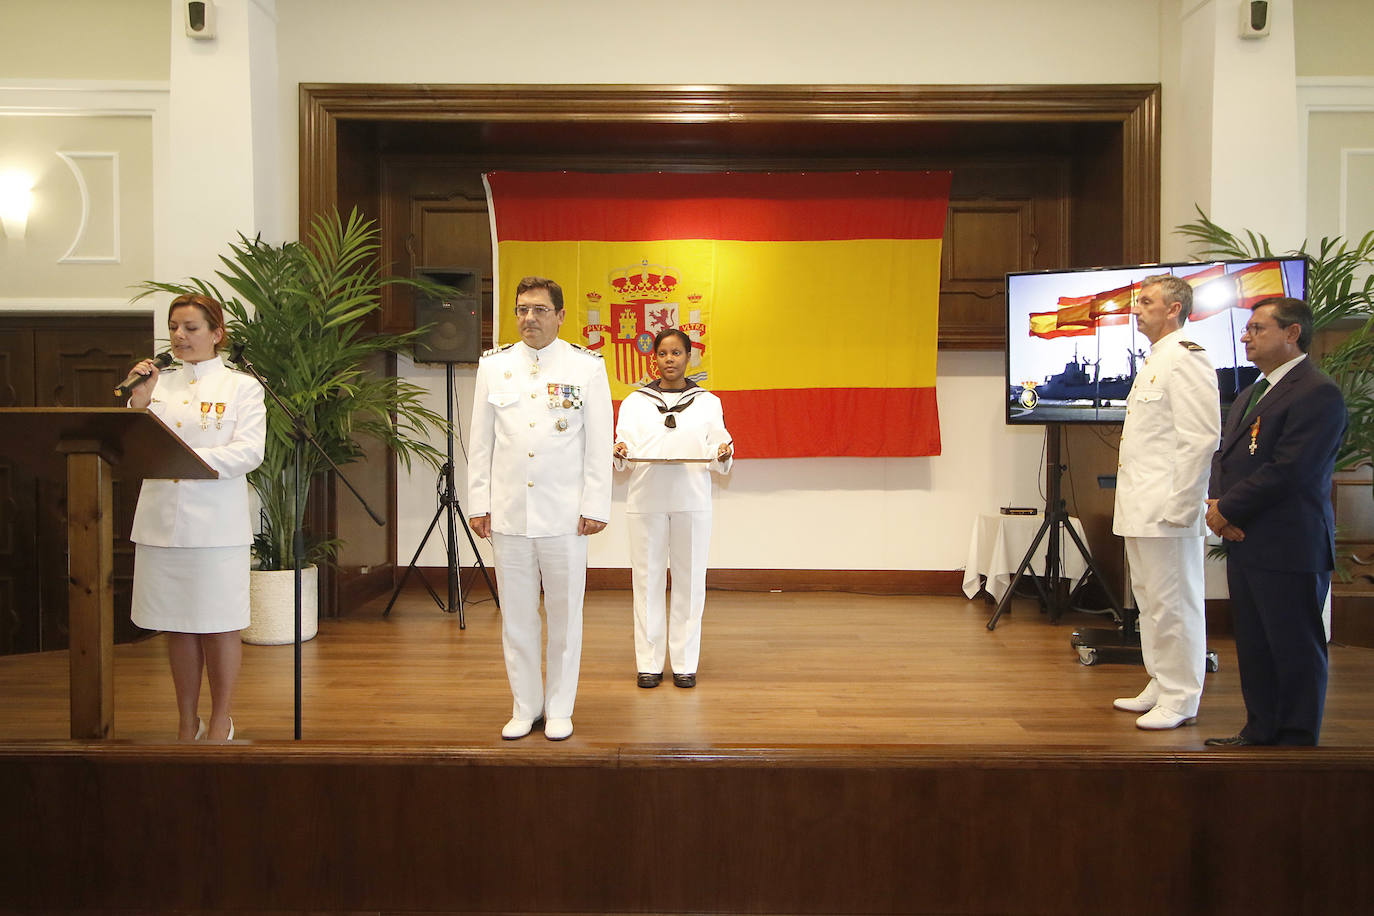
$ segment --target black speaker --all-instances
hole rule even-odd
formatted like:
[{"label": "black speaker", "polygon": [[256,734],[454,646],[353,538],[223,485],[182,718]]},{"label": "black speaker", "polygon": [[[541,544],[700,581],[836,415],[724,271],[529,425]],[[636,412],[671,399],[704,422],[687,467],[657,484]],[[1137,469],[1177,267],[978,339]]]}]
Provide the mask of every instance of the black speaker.
[{"label": "black speaker", "polygon": [[418,291],[414,295],[414,318],[416,327],[430,326],[414,343],[413,354],[416,363],[477,363],[482,353],[480,274],[474,271],[452,268],[416,268],[416,276],[456,289],[457,294],[441,298]]}]

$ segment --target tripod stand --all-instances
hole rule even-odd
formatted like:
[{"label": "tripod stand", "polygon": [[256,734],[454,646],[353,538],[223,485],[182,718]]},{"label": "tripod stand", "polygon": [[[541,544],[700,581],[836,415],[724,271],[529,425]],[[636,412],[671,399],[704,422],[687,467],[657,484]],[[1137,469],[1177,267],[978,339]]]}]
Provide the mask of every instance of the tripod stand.
[{"label": "tripod stand", "polygon": [[1047,448],[1047,497],[1044,521],[1019,565],[1011,582],[987,624],[987,630],[994,630],[1001,616],[1007,611],[1018,584],[1031,565],[1041,543],[1048,534],[1043,579],[1032,576],[1035,587],[1052,623],[1057,623],[1064,611],[1070,608],[1067,584],[1061,577],[1060,546],[1063,531],[1067,531],[1092,574],[1101,585],[1119,620],[1123,619],[1124,612],[1121,604],[1112,592],[1085,543],[1071,524],[1062,492],[1062,474],[1065,468],[1061,461],[1060,437],[1061,431],[1058,423],[1046,426]]},{"label": "tripod stand", "polygon": [[[382,615],[388,617],[395,602],[411,573],[416,571],[426,589],[439,607],[447,613],[457,613],[460,629],[465,629],[465,616],[461,599],[458,573],[460,568],[457,554],[456,529],[460,523],[475,554],[477,564],[498,608],[500,607],[496,591],[457,498],[454,477],[454,450],[453,445],[454,363],[445,363],[446,379],[447,460],[441,469],[439,480],[439,504],[426,532]],[[441,517],[447,517],[447,536],[446,540],[448,600],[445,604],[417,568],[417,562],[429,538],[434,531]]]}]

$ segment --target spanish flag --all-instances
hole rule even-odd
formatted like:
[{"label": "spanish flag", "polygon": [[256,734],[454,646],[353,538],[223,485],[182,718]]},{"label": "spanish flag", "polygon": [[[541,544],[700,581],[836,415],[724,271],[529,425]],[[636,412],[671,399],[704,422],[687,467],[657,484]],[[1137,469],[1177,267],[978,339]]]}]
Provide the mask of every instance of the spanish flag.
[{"label": "spanish flag", "polygon": [[1250,310],[1266,297],[1287,295],[1282,270],[1278,261],[1258,262],[1227,274],[1221,266],[1186,277],[1187,281],[1194,287],[1194,306],[1191,320],[1201,320],[1233,307]]},{"label": "spanish flag", "polygon": [[561,283],[566,297],[562,337],[604,355],[616,402],[655,376],[652,341],[660,329],[681,328],[694,342],[687,375],[719,396],[740,454],[747,457],[922,456],[941,453],[935,391],[940,255],[951,177],[949,172],[745,173],[493,173],[485,175],[497,258],[497,342],[517,341],[511,296],[520,278],[538,274]]}]

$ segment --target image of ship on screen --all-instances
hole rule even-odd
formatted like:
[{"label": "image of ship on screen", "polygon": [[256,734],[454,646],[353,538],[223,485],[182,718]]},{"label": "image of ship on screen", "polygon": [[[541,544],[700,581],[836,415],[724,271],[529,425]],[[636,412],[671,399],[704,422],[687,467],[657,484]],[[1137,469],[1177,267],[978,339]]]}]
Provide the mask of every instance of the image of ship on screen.
[{"label": "image of ship on screen", "polygon": [[1193,289],[1193,307],[1183,329],[1186,339],[1203,347],[1216,370],[1223,411],[1238,393],[1258,377],[1258,370],[1245,360],[1241,336],[1253,304],[1269,296],[1305,297],[1306,261],[1301,258],[1274,258],[1250,261],[1230,261],[1012,273],[1007,275],[1006,421],[1012,424],[1082,423],[1124,423],[1126,400],[1138,372],[1144,371],[1151,344],[1137,328],[1131,312],[1145,277],[1168,273],[1187,281]]}]

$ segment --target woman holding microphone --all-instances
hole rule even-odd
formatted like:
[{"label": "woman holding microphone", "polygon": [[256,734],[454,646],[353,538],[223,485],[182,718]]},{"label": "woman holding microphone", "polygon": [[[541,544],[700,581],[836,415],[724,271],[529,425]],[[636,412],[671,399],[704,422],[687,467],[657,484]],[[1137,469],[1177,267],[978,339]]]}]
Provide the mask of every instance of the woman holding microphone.
[{"label": "woman holding microphone", "polygon": [[[134,370],[149,379],[131,392],[128,406],[149,409],[220,475],[215,480],[144,480],[134,517],[131,538],[136,546],[131,620],[140,627],[166,632],[179,717],[178,737],[184,739],[232,740],[231,701],[243,654],[239,631],[249,624],[249,573],[252,536],[246,475],[262,463],[267,423],[262,388],[252,377],[230,369],[216,352],[226,341],[222,305],[205,295],[182,295],[169,305],[168,329],[172,352],[182,366],[160,372],[153,359],[140,362]],[[208,723],[197,715],[203,670],[207,672],[213,703]]]},{"label": "woman holding microphone", "polygon": [[[649,689],[661,684],[666,658],[671,661],[674,685],[686,688],[695,687],[705,595],[705,576],[711,524],[711,471],[728,475],[734,454],[719,399],[686,377],[692,342],[684,331],[668,328],[655,337],[654,350],[659,379],[629,394],[621,404],[616,430],[615,461],[618,471],[632,465],[627,502],[627,521],[631,539],[637,684]],[[666,570],[673,568],[671,615],[665,609]]]}]

